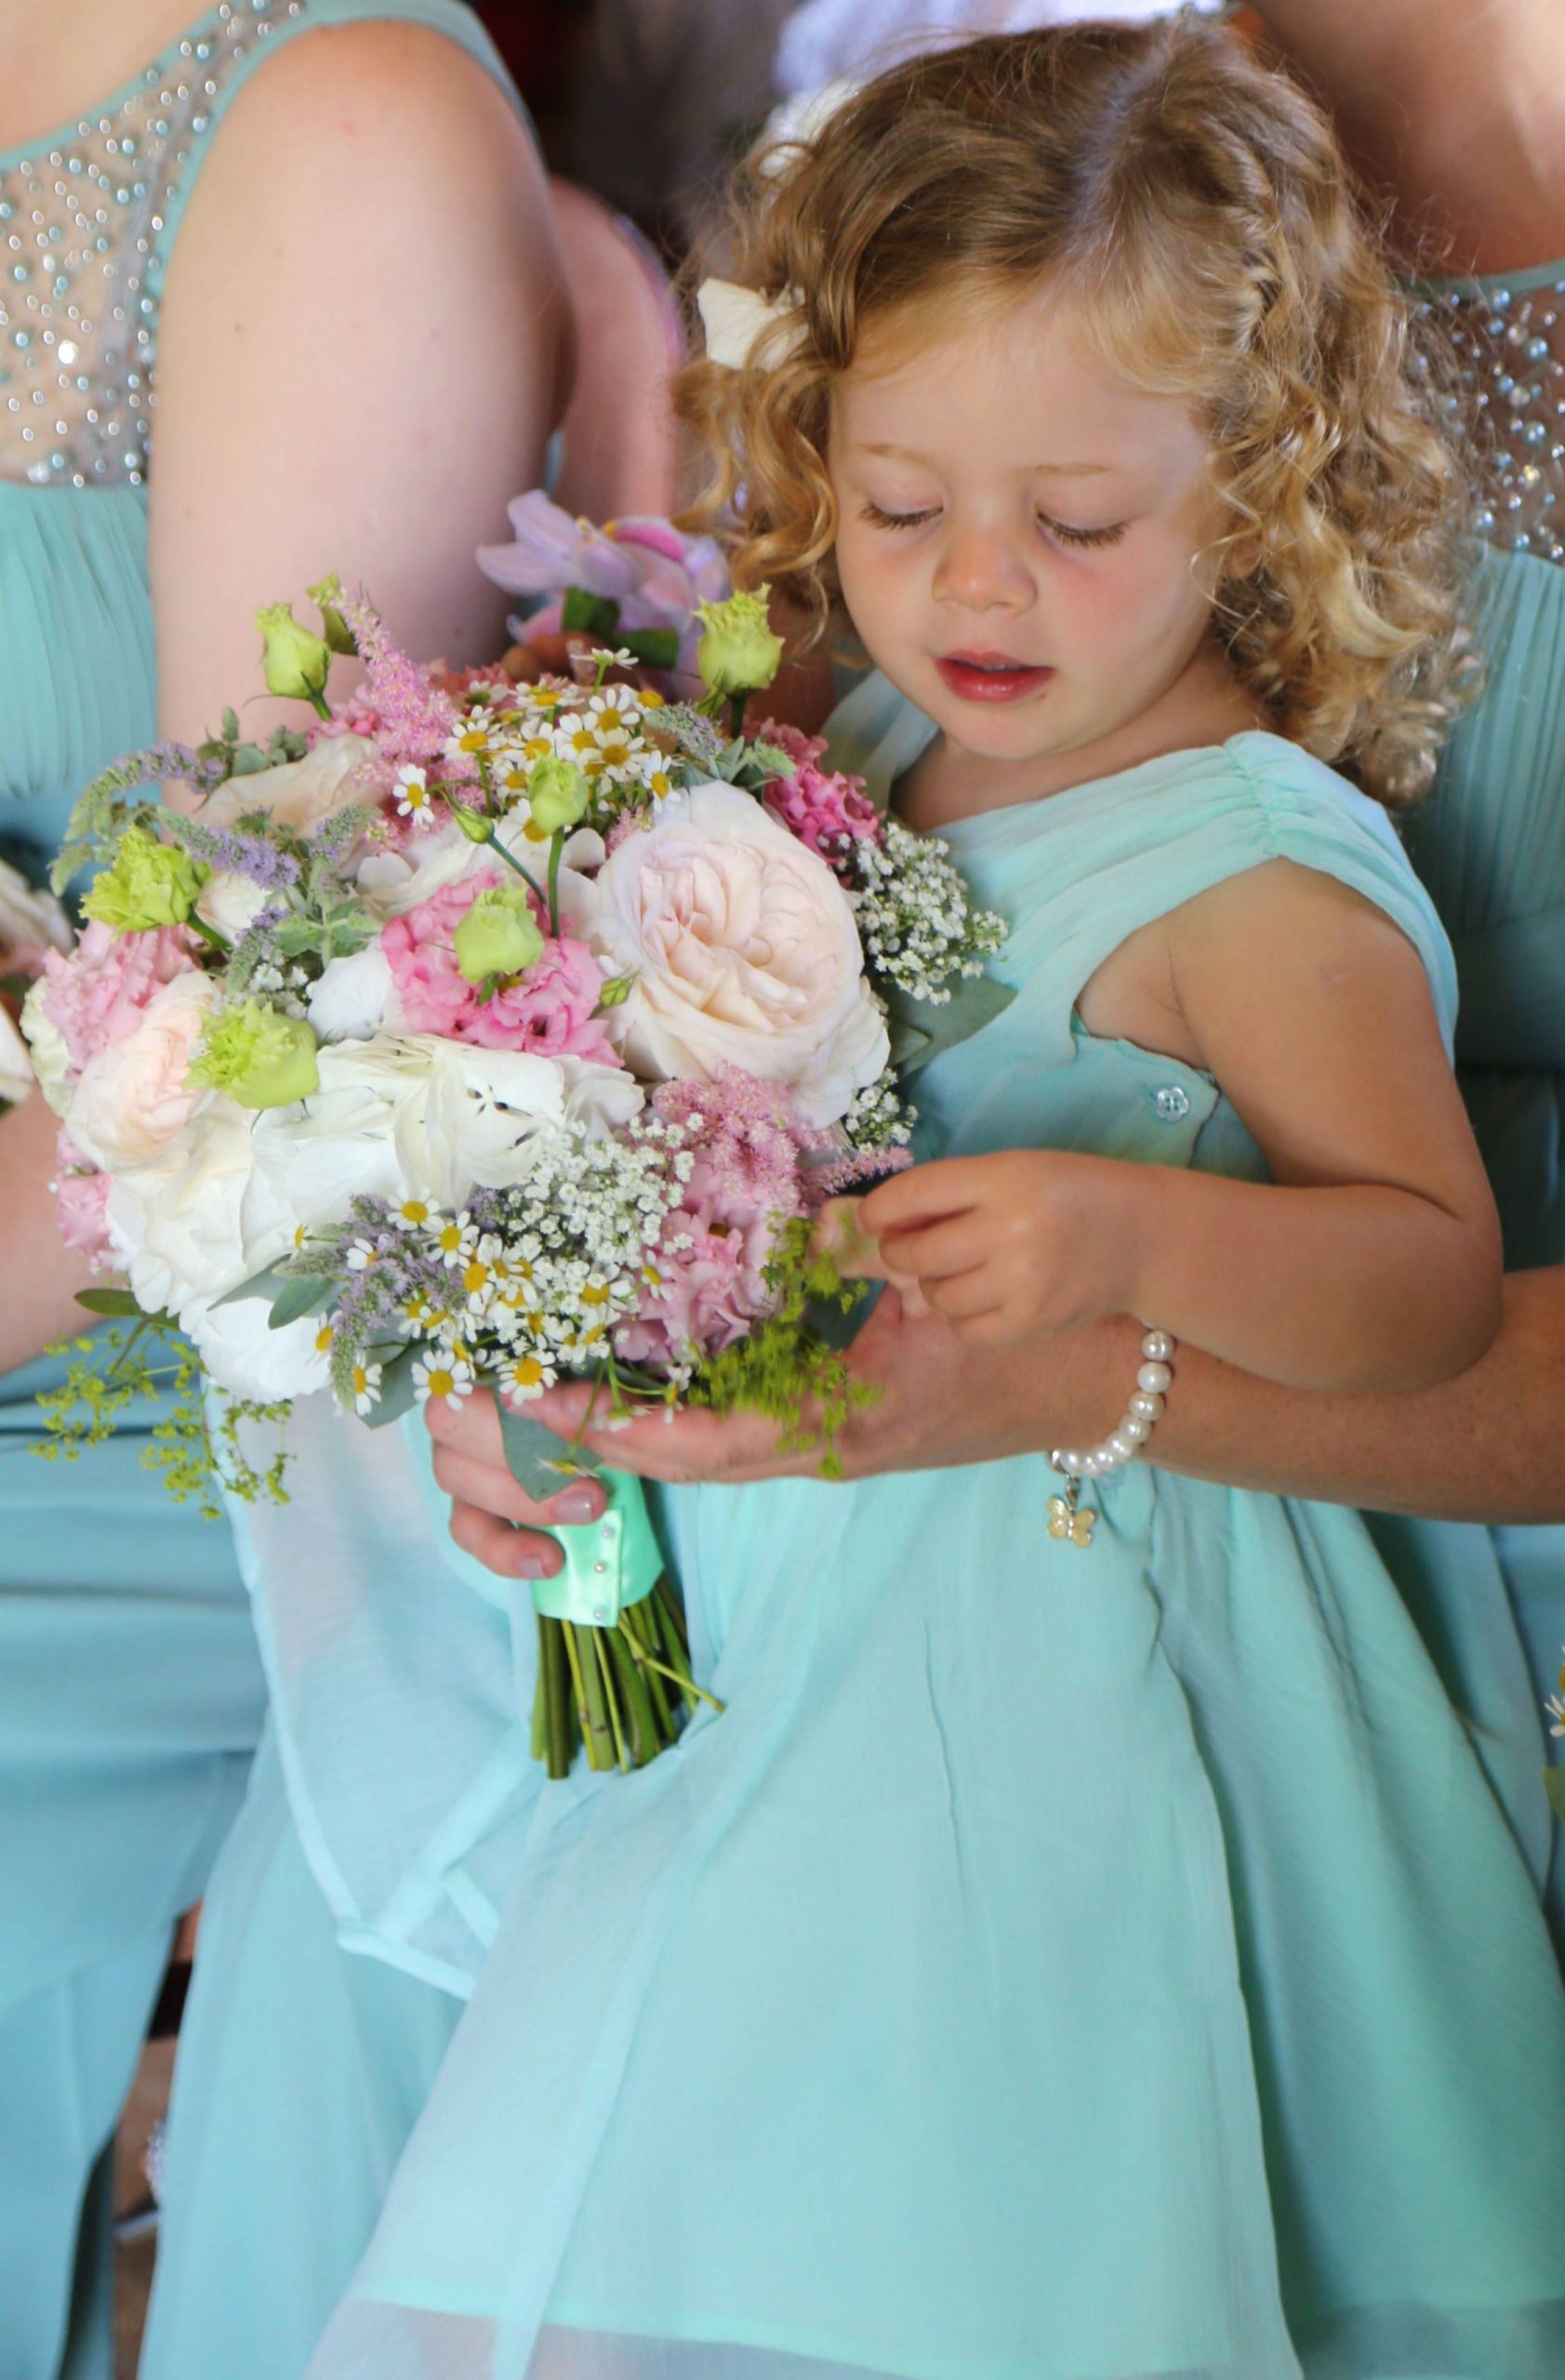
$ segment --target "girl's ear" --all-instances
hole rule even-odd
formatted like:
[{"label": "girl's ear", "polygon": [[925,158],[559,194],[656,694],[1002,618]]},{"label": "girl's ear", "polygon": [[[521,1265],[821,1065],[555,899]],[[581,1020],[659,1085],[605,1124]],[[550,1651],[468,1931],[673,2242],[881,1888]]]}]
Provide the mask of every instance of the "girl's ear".
[{"label": "girl's ear", "polygon": [[1262,562],[1262,547],[1259,536],[1248,536],[1238,540],[1225,549],[1222,561],[1222,578],[1244,579],[1253,575]]}]

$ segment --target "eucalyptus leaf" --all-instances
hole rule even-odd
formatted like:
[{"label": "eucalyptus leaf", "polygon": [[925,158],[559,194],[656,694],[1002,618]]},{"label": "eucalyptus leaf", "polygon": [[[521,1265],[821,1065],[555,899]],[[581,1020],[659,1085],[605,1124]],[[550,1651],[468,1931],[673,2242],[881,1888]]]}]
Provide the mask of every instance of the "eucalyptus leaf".
[{"label": "eucalyptus leaf", "polygon": [[269,765],[267,757],[260,747],[252,743],[237,744],[232,747],[230,758],[231,774],[235,777],[265,772]]},{"label": "eucalyptus leaf", "polygon": [[75,1302],[95,1315],[116,1318],[141,1317],[143,1312],[132,1291],[126,1289],[90,1288],[75,1293]]},{"label": "eucalyptus leaf", "polygon": [[333,1276],[292,1276],[285,1280],[272,1305],[269,1319],[269,1328],[276,1331],[316,1312],[332,1296],[337,1285]]},{"label": "eucalyptus leaf", "polygon": [[1556,1766],[1544,1770],[1544,1779],[1549,1801],[1555,1814],[1561,1821],[1565,1823],[1565,1767]]},{"label": "eucalyptus leaf", "polygon": [[504,1452],[511,1474],[533,1501],[541,1501],[559,1492],[569,1477],[598,1470],[598,1461],[585,1448],[571,1449],[555,1433],[526,1413],[513,1410],[502,1396],[497,1398]]},{"label": "eucalyptus leaf", "polygon": [[378,1399],[365,1418],[370,1427],[378,1428],[399,1420],[413,1408],[416,1401],[416,1386],[413,1370],[416,1349],[406,1345],[383,1365]]},{"label": "eucalyptus leaf", "polygon": [[986,974],[959,979],[948,1003],[915,1000],[896,985],[882,984],[891,1025],[892,1062],[904,1074],[916,1073],[944,1052],[959,1045],[1000,1016],[1015,1001],[1015,991]]}]

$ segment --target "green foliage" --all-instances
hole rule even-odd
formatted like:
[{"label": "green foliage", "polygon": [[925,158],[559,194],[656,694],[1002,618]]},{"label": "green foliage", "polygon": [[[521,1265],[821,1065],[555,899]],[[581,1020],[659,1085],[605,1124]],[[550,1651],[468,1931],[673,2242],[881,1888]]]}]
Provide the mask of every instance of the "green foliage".
[{"label": "green foliage", "polygon": [[875,1400],[876,1390],[853,1379],[846,1358],[810,1321],[812,1308],[831,1316],[851,1315],[869,1295],[868,1283],[844,1280],[832,1255],[811,1249],[813,1223],[800,1217],[786,1224],[766,1271],[767,1283],[778,1301],[775,1314],[700,1368],[686,1392],[688,1402],[722,1413],[749,1409],[781,1423],[780,1446],[787,1452],[822,1448],[821,1475],[840,1478],[842,1467],[834,1448],[837,1435],[852,1412]]},{"label": "green foliage", "polygon": [[[48,1351],[73,1358],[61,1386],[38,1397],[46,1435],[32,1450],[45,1460],[73,1460],[110,1438],[146,1404],[170,1400],[170,1409],[153,1425],[139,1459],[143,1466],[159,1475],[175,1503],[195,1502],[205,1518],[222,1518],[219,1492],[226,1490],[246,1502],[288,1501],[283,1480],[287,1458],[280,1437],[290,1406],[208,1394],[197,1355],[166,1316],[148,1316],[60,1342]],[[256,1469],[240,1443],[240,1430],[247,1421],[276,1426],[280,1435],[276,1454],[263,1469]]]}]

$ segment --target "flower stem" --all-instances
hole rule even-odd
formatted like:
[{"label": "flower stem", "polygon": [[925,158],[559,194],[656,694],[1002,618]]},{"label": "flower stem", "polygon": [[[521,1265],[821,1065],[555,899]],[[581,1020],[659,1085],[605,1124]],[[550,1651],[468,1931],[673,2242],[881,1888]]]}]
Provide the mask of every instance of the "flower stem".
[{"label": "flower stem", "polygon": [[194,932],[226,960],[231,955],[231,946],[222,936],[192,910],[184,920],[187,929]]},{"label": "flower stem", "polygon": [[614,1665],[611,1660],[605,1630],[594,1627],[590,1633],[590,1654],[595,1658],[602,1678],[604,1704],[613,1736],[617,1764],[622,1772],[629,1771],[631,1763],[623,1732],[618,1706],[618,1686]]},{"label": "flower stem", "polygon": [[520,876],[541,904],[545,899],[544,892],[530,873],[492,831],[487,840],[488,844],[505,863]]},{"label": "flower stem", "polygon": [[556,830],[550,843],[548,874],[548,908],[550,934],[557,939],[559,932],[558,888],[560,871],[565,837],[563,830]]},{"label": "flower stem", "polygon": [[332,712],[322,690],[313,690],[309,697],[319,718],[329,722],[332,718]]}]

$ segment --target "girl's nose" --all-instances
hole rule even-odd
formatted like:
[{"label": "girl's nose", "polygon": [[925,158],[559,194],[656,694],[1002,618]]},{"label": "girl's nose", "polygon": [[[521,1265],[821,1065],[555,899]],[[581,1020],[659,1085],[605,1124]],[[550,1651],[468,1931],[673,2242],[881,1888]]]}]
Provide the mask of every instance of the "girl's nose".
[{"label": "girl's nose", "polygon": [[1011,539],[1000,530],[972,526],[952,529],[944,542],[935,567],[934,591],[937,601],[971,612],[1022,609],[1031,601],[1035,591],[1031,578]]}]

